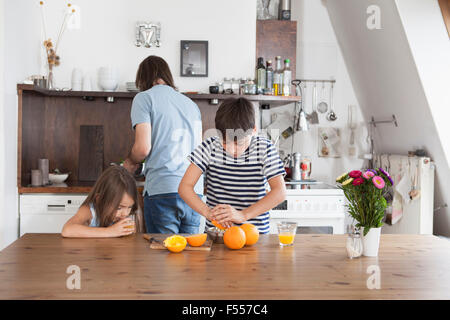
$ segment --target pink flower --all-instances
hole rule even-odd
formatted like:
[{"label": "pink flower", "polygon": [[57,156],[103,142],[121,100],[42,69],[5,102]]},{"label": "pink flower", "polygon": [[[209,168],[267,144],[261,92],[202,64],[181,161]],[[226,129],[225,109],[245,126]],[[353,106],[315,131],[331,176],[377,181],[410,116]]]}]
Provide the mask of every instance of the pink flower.
[{"label": "pink flower", "polygon": [[357,178],[361,177],[362,173],[362,172],[358,170],[353,170],[355,171],[351,171],[349,174],[350,177],[353,178]]},{"label": "pink flower", "polygon": [[372,181],[376,188],[381,189],[383,189],[385,185],[385,183],[384,179],[379,176],[374,176],[372,179]]},{"label": "pink flower", "polygon": [[355,187],[356,186],[360,185],[364,183],[364,179],[360,177],[355,179],[354,179],[352,183]]},{"label": "pink flower", "polygon": [[370,180],[370,178],[374,177],[375,174],[371,171],[366,171],[363,175],[363,177],[367,179],[368,180]]}]

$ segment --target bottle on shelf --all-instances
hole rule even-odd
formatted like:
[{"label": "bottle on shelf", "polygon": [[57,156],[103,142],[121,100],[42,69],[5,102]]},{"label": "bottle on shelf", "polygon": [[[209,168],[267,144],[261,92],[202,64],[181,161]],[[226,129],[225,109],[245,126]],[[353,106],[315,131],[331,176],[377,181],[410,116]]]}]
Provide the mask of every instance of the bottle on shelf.
[{"label": "bottle on shelf", "polygon": [[273,81],[274,95],[279,96],[283,95],[282,94],[283,75],[283,71],[281,65],[281,58],[282,57],[278,56],[275,59],[275,65],[276,69],[275,69],[273,77]]},{"label": "bottle on shelf", "polygon": [[266,87],[266,69],[264,65],[264,59],[261,57],[259,57],[258,60],[256,73],[257,85],[257,93],[259,94],[263,94]]},{"label": "bottle on shelf", "polygon": [[272,62],[271,60],[267,60],[266,65],[266,88],[264,93],[269,95],[273,94],[273,76],[274,72],[272,66]]},{"label": "bottle on shelf", "polygon": [[290,68],[290,59],[286,59],[284,60],[285,66],[283,70],[283,76],[282,80],[283,84],[283,96],[289,96],[291,95],[291,91],[292,85],[291,87],[292,76],[292,72]]},{"label": "bottle on shelf", "polygon": [[239,93],[240,84],[240,80],[236,78],[232,78],[231,82],[231,86],[232,92],[233,94],[238,95]]}]

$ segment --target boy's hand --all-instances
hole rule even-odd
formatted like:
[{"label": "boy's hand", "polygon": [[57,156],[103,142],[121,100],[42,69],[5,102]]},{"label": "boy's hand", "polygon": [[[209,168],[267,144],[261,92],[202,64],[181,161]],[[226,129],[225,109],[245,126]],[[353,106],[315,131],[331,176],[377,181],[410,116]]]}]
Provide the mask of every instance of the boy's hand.
[{"label": "boy's hand", "polygon": [[134,221],[128,218],[126,218],[119,221],[108,227],[108,231],[109,230],[112,237],[119,237],[128,235],[133,234],[135,230],[134,231],[135,226]]},{"label": "boy's hand", "polygon": [[242,223],[246,221],[246,219],[244,215],[241,211],[236,210],[235,208],[230,205],[224,204],[220,204],[218,205],[212,209],[212,213],[214,220],[221,224],[225,227],[230,227],[229,222],[240,223]]},{"label": "boy's hand", "polygon": [[123,163],[123,166],[126,170],[132,174],[134,174],[139,167],[139,164],[136,164],[132,162],[128,157]]}]

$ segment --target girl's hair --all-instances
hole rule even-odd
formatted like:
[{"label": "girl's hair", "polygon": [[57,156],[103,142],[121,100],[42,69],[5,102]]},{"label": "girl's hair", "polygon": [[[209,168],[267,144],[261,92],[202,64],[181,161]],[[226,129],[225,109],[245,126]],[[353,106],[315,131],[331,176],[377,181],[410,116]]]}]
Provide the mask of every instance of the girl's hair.
[{"label": "girl's hair", "polygon": [[[138,193],[135,180],[131,174],[123,167],[115,165],[110,167],[104,171],[97,181],[84,202],[82,204],[88,206],[92,203],[96,212],[96,216],[99,227],[108,227],[113,223],[115,216],[114,214],[119,206],[123,196],[126,192],[133,200],[134,204],[129,215],[136,215],[139,209],[138,200]],[[138,227],[138,220],[136,216],[136,230],[140,230]]]},{"label": "girl's hair", "polygon": [[160,57],[152,55],[149,56],[140,63],[137,73],[135,83],[137,88],[141,91],[145,91],[153,87],[155,80],[162,79],[166,84],[174,89],[176,89],[172,75],[169,67],[166,61]]}]

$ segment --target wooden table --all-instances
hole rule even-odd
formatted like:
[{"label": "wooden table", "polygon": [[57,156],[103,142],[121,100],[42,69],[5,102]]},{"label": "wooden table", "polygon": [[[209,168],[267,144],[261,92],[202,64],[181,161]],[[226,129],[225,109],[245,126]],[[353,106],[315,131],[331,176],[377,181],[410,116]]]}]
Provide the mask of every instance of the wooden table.
[{"label": "wooden table", "polygon": [[[64,239],[58,234],[27,234],[0,252],[0,299],[249,299],[253,300],[262,299],[450,299],[450,242],[433,236],[403,235],[382,235],[379,258],[362,257],[351,261],[347,258],[345,248],[346,235],[297,235],[294,247],[279,248],[276,235],[263,235],[255,246],[233,251],[216,243],[210,252],[184,252],[176,254],[163,250],[150,250],[148,242],[139,235],[113,239]],[[66,288],[66,281],[69,276],[65,271],[69,265],[78,265],[81,270],[81,290],[70,290]],[[370,276],[366,269],[372,265],[379,265],[380,271],[381,289],[368,289],[367,280]]]}]

